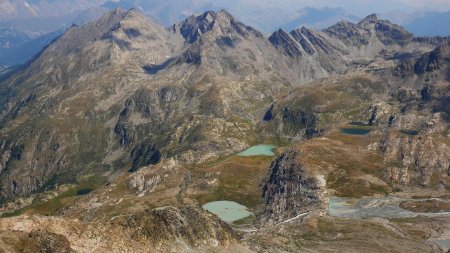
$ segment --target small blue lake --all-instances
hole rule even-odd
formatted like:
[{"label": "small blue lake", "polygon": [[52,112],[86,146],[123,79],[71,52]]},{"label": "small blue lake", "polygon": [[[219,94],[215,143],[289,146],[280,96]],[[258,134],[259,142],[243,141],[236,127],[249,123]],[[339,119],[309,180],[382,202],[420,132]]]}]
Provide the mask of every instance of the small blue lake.
[{"label": "small blue lake", "polygon": [[85,189],[81,189],[76,192],[76,195],[79,196],[85,195],[90,193],[91,191],[92,193],[92,189],[88,188],[83,188]]},{"label": "small blue lake", "polygon": [[370,130],[372,129],[360,128],[342,128],[341,131],[342,133],[350,135],[365,135],[372,131]]},{"label": "small blue lake", "polygon": [[414,136],[418,135],[419,132],[416,130],[400,130],[400,132],[407,135]]},{"label": "small blue lake", "polygon": [[215,214],[222,220],[230,224],[236,221],[247,217],[253,214],[251,213],[253,212],[248,211],[247,207],[244,206],[238,203],[231,201],[213,201],[215,202],[210,202],[204,205],[203,206],[204,209],[209,211],[210,212]]},{"label": "small blue lake", "polygon": [[253,146],[244,151],[237,154],[239,156],[246,156],[244,157],[253,156],[273,156],[276,154],[272,151],[276,148],[274,145],[261,144],[259,145]]}]

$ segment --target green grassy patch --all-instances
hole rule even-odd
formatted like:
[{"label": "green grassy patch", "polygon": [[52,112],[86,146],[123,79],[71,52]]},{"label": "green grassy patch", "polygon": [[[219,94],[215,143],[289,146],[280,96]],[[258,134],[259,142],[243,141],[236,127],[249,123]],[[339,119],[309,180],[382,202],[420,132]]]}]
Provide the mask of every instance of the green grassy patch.
[{"label": "green grassy patch", "polygon": [[270,162],[273,158],[261,156],[253,157],[240,157],[234,156],[215,164],[210,164],[203,167],[194,169],[194,171],[199,177],[203,177],[204,173],[220,172],[217,184],[213,186],[206,186],[202,193],[196,194],[190,196],[201,204],[204,204],[213,201],[226,200],[233,201],[246,206],[249,208],[254,208],[262,202],[262,183],[267,173]]},{"label": "green grassy patch", "polygon": [[252,214],[253,215],[250,215],[246,217],[239,220],[233,222],[234,225],[240,225],[253,224],[256,220],[256,216]]}]

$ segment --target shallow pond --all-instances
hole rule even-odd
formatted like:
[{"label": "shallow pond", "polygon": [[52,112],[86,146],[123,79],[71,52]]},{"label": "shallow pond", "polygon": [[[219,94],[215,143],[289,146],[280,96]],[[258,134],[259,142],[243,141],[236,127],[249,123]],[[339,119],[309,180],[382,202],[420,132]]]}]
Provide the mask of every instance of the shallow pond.
[{"label": "shallow pond", "polygon": [[393,218],[410,218],[419,216],[436,217],[449,217],[450,213],[417,213],[403,209],[398,205],[403,201],[408,200],[395,197],[373,198],[356,199],[346,198],[332,197],[329,201],[328,211],[331,216],[349,218],[370,218],[374,217]]},{"label": "shallow pond", "polygon": [[345,134],[352,135],[364,135],[369,133],[370,131],[371,133],[371,129],[361,128],[341,128],[341,132]]},{"label": "shallow pond", "polygon": [[400,130],[400,132],[407,135],[414,136],[418,135],[418,131],[416,130]]},{"label": "shallow pond", "polygon": [[237,154],[239,156],[273,156],[276,154],[272,151],[276,148],[275,147],[274,145],[261,144],[259,145],[253,146],[244,151]]},{"label": "shallow pond", "polygon": [[210,202],[204,205],[203,204],[203,208],[215,214],[221,219],[226,222],[231,224],[232,223],[238,220],[248,217],[248,216],[252,215],[252,212],[248,211],[247,207],[244,206],[232,201],[213,201],[215,202]]},{"label": "shallow pond", "polygon": [[93,191],[91,190],[93,189],[87,188],[83,188],[85,189],[81,189],[76,192],[76,195],[79,196],[88,194]]}]

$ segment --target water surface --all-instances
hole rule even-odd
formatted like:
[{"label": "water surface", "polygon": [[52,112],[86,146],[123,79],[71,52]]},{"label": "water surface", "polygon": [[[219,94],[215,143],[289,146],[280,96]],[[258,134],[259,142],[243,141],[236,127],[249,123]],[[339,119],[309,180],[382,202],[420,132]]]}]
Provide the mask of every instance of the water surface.
[{"label": "water surface", "polygon": [[274,145],[261,144],[259,145],[253,146],[242,152],[238,153],[238,156],[273,156],[276,154],[272,151],[276,148],[275,147]]},{"label": "water surface", "polygon": [[92,192],[92,189],[88,188],[83,188],[85,189],[81,189],[76,192],[76,195],[80,196],[83,195],[90,194],[88,193]]},{"label": "water surface", "polygon": [[418,135],[418,131],[416,130],[400,130],[401,133],[412,136]]},{"label": "water surface", "polygon": [[370,131],[371,133],[371,129],[361,128],[341,128],[341,132],[345,134],[352,135],[364,135],[369,133]]},{"label": "water surface", "polygon": [[244,206],[238,203],[231,201],[213,201],[215,202],[210,202],[204,205],[203,204],[203,208],[215,214],[221,219],[226,222],[231,224],[232,223],[236,221],[247,217],[253,214],[251,213],[253,212],[248,211],[247,207]]}]

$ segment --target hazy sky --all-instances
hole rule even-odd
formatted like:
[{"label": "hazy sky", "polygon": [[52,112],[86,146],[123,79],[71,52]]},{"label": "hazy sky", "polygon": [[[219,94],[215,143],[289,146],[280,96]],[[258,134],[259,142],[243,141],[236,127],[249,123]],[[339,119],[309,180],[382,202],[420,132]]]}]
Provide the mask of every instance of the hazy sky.
[{"label": "hazy sky", "polygon": [[355,14],[362,16],[369,13],[378,12],[386,12],[394,10],[400,10],[408,12],[425,11],[450,11],[450,0],[247,0],[252,2],[274,7],[289,8],[298,8],[303,6],[326,7],[341,7]]}]

